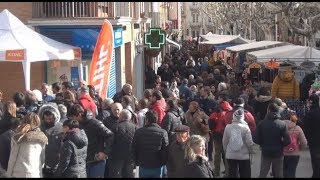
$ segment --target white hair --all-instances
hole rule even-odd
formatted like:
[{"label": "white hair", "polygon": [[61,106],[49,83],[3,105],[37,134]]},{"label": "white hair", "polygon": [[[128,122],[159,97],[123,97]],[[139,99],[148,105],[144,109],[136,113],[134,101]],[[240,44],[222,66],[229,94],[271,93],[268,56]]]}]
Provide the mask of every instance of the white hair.
[{"label": "white hair", "polygon": [[113,99],[111,98],[107,98],[103,100],[103,104],[104,102],[109,108],[113,102],[114,103]]},{"label": "white hair", "polygon": [[120,117],[122,117],[122,120],[131,120],[132,116],[132,114],[129,110],[125,109],[123,109],[120,113]]},{"label": "white hair", "polygon": [[223,82],[220,82],[218,85],[218,91],[226,90],[227,88],[227,84]]}]

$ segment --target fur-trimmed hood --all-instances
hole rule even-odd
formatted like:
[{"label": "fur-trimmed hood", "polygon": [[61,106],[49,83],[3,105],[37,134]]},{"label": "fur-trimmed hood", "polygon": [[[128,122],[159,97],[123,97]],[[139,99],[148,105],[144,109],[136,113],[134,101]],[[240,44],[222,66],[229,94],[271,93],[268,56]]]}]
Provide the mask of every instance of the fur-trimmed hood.
[{"label": "fur-trimmed hood", "polygon": [[44,112],[49,111],[52,113],[53,113],[55,119],[55,123],[59,122],[61,117],[60,114],[59,109],[58,111],[58,106],[54,103],[47,103],[40,107],[39,112],[40,113],[38,113],[41,120],[42,122],[43,120],[43,118]]},{"label": "fur-trimmed hood", "polygon": [[260,96],[256,96],[255,99],[259,102],[266,102],[271,100],[272,98],[272,96],[268,96],[258,95]]},{"label": "fur-trimmed hood", "polygon": [[38,128],[29,132],[23,137],[18,141],[18,137],[16,136],[13,137],[13,139],[16,143],[29,142],[33,142],[37,143],[48,144],[48,139],[46,135]]}]

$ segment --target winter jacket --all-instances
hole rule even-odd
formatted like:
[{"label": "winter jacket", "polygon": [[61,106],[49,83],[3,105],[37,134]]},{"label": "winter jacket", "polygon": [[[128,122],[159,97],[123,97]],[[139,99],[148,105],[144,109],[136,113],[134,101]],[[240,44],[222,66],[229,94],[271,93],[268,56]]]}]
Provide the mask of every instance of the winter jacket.
[{"label": "winter jacket", "polygon": [[157,124],[160,126],[165,115],[166,103],[164,98],[160,99],[162,100],[159,100],[153,104],[151,109],[157,112],[158,116],[158,119]]},{"label": "winter jacket", "polygon": [[105,126],[109,129],[111,130],[115,123],[116,124],[118,121],[118,117],[115,117],[111,112],[111,115],[105,119],[103,120],[102,121]]},{"label": "winter jacket", "polygon": [[110,108],[106,109],[103,109],[99,108],[99,112],[97,116],[96,115],[96,119],[100,120],[101,121],[102,121],[111,115],[112,113]]},{"label": "winter jacket", "polygon": [[267,114],[267,111],[268,105],[272,98],[271,96],[264,96],[260,95],[256,97],[255,98],[253,101],[252,106],[254,110],[254,113],[256,117],[257,123],[264,119],[266,114]]},{"label": "winter jacket", "polygon": [[[247,123],[243,121],[238,121],[237,119],[233,119],[231,124],[227,125],[224,132],[222,141],[223,145],[223,149],[225,150],[225,155],[226,159],[241,160],[247,160],[250,158],[249,154],[253,153],[253,147],[254,143],[253,142],[251,133]],[[231,133],[233,129],[240,129],[241,133],[241,136],[243,144],[240,150],[239,151],[235,151],[231,149],[229,144],[231,136]]]},{"label": "winter jacket", "polygon": [[170,146],[169,148],[168,155],[168,161],[167,165],[168,177],[171,178],[178,178],[187,177],[185,173],[186,168],[188,163],[186,159],[185,158],[185,145],[180,143],[175,140]]},{"label": "winter jacket", "polygon": [[0,121],[0,135],[5,132],[11,128],[12,122],[18,120],[15,118],[10,116],[4,115],[2,119]]},{"label": "winter jacket", "polygon": [[188,110],[186,113],[186,118],[187,126],[191,127],[190,128],[190,135],[200,135],[206,139],[208,142],[209,138],[209,130],[208,132],[204,132],[201,127],[201,124],[209,126],[208,125],[208,120],[209,118],[204,111],[198,110],[193,114]]},{"label": "winter jacket", "polygon": [[10,157],[9,157],[7,174],[9,177],[22,178],[42,178],[42,168],[44,164],[45,158],[44,153],[45,155],[45,146],[48,142],[46,135],[38,129],[29,132],[19,141],[13,137],[11,141],[11,146]]},{"label": "winter jacket", "polygon": [[96,116],[98,112],[97,111],[97,107],[94,101],[89,94],[84,94],[86,95],[81,96],[79,100],[79,102],[81,105],[85,110],[89,110],[93,113],[94,117]]},{"label": "winter jacket", "polygon": [[185,171],[186,177],[191,178],[214,178],[214,174],[211,166],[209,162],[202,157],[198,156],[197,155],[197,159],[195,161],[188,164],[187,167]]},{"label": "winter jacket", "polygon": [[132,145],[133,158],[137,166],[139,166],[145,168],[158,168],[166,164],[168,159],[168,144],[169,146],[168,136],[167,132],[161,128],[158,124],[154,123],[150,124],[145,126],[145,127],[137,129],[134,136],[133,140]]},{"label": "winter jacket", "polygon": [[[55,103],[48,103],[44,105],[39,109],[39,116],[42,122],[40,128],[45,134],[48,138],[48,144],[46,147],[46,151],[45,155],[46,155],[45,159],[45,163],[46,167],[52,170],[56,170],[59,160],[59,155],[60,149],[62,145],[63,135],[63,130],[62,123],[58,122],[60,121],[60,113]],[[48,127],[46,126],[43,118],[46,111],[49,111],[54,115],[55,123],[53,127]]]},{"label": "winter jacket", "polygon": [[[252,135],[254,136],[256,132],[256,125],[255,120],[253,116],[249,111],[245,110],[244,111],[244,115],[245,119],[244,119],[247,123],[250,129]],[[225,125],[226,126],[227,124],[231,124],[232,122],[233,117],[233,113],[240,108],[243,108],[241,107],[234,107],[232,111],[228,111],[225,115],[224,117]]]},{"label": "winter jacket", "polygon": [[209,116],[213,111],[216,107],[217,105],[216,101],[212,99],[200,97],[198,100],[198,102],[200,106],[201,109]]},{"label": "winter jacket", "polygon": [[255,135],[254,142],[257,144],[261,146],[262,151],[262,155],[275,158],[283,156],[283,148],[291,143],[291,142],[289,134],[288,129],[284,121],[280,120],[280,115],[277,113],[268,113],[263,121],[261,121],[257,128],[256,137]]},{"label": "winter jacket", "polygon": [[308,143],[309,147],[312,148],[320,148],[320,140],[319,142],[320,133],[319,126],[320,128],[320,123],[319,119],[320,115],[320,110],[319,106],[311,106],[309,111],[306,114],[303,121],[304,132],[306,136]]},{"label": "winter jacket", "polygon": [[163,119],[161,126],[161,128],[167,131],[169,139],[169,144],[170,144],[176,139],[175,135],[176,133],[174,131],[178,126],[182,124],[181,119],[180,121],[180,116],[179,112],[177,108],[173,108],[169,109]]},{"label": "winter jacket", "polygon": [[113,97],[113,101],[116,102],[121,103],[122,99],[122,97],[126,95],[122,89],[121,91],[116,93]]},{"label": "winter jacket", "polygon": [[130,121],[132,120],[123,120],[118,123],[114,125],[112,129],[114,134],[114,139],[112,145],[111,155],[110,158],[114,160],[124,160],[131,159],[132,157],[131,152],[132,154],[132,143],[136,128],[136,126]]},{"label": "winter jacket", "polygon": [[294,77],[293,79],[289,81],[285,81],[280,79],[280,74],[278,74],[273,81],[272,86],[271,93],[273,98],[288,99],[299,99],[300,97],[300,92],[299,83]]},{"label": "winter jacket", "polygon": [[290,120],[284,120],[288,128],[289,133],[295,133],[296,137],[297,137],[297,141],[299,144],[300,149],[298,149],[295,151],[288,153],[284,152],[284,155],[288,155],[286,156],[293,155],[298,155],[300,154],[300,150],[307,147],[307,141],[304,133],[300,126],[296,125],[296,123],[295,123]]},{"label": "winter jacket", "polygon": [[0,145],[1,143],[0,150],[0,166],[5,170],[7,170],[10,153],[11,147],[11,138],[13,137],[14,133],[14,131],[10,129],[0,135]]},{"label": "winter jacket", "polygon": [[190,97],[191,99],[191,92],[190,88],[186,85],[182,85],[180,86],[179,87],[179,91],[181,100],[182,99],[189,100]]},{"label": "winter jacket", "polygon": [[54,174],[55,177],[76,178],[86,178],[86,162],[87,152],[88,140],[86,135],[84,131],[76,128],[66,133],[60,153],[60,159],[58,167]]},{"label": "winter jacket", "polygon": [[86,162],[89,163],[97,162],[94,155],[100,152],[104,152],[107,156],[110,156],[111,148],[111,146],[114,136],[113,132],[109,129],[100,121],[94,118],[91,112],[87,110],[86,115],[86,117],[84,117],[83,121],[80,122],[80,128],[84,130],[87,136],[88,140],[87,157]]},{"label": "winter jacket", "polygon": [[232,108],[229,103],[230,102],[224,101],[223,100],[212,114],[211,112],[211,114],[208,121],[213,121],[214,127],[215,128],[211,129],[213,133],[214,134],[218,134],[223,135],[225,127],[224,118],[225,115],[227,111],[231,111],[232,109]]}]

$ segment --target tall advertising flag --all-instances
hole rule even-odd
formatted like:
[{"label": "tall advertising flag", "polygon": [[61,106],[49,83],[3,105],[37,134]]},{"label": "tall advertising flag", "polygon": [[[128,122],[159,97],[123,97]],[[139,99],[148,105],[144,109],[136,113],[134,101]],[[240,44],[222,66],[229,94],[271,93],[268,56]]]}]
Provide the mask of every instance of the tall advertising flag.
[{"label": "tall advertising flag", "polygon": [[107,93],[110,73],[112,57],[113,49],[113,28],[111,23],[107,20],[105,20],[103,24],[96,43],[91,62],[89,74],[89,84],[94,86],[96,90],[99,94],[102,99],[108,98],[107,97]]}]

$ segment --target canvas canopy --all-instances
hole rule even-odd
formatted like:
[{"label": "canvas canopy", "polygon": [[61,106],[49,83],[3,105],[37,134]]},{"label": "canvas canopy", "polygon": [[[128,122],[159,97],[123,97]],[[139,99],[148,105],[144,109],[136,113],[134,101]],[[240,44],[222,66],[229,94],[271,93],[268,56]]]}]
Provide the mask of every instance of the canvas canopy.
[{"label": "canvas canopy", "polygon": [[273,41],[260,41],[256,42],[253,42],[245,44],[238,45],[226,48],[228,50],[234,52],[239,52],[244,51],[257,49],[261,48],[265,48],[272,47],[276,45],[281,46],[279,45],[283,45],[287,44],[285,42]]},{"label": "canvas canopy", "polygon": [[248,43],[249,41],[245,39],[240,36],[228,35],[218,35],[214,34],[211,36],[207,36],[204,38],[208,40],[207,41],[201,42],[199,43],[202,44],[215,45],[227,43],[242,44]]},{"label": "canvas canopy", "polygon": [[0,13],[0,62],[20,62],[23,64],[23,68],[25,80],[25,84],[26,90],[30,90],[30,63],[39,61],[60,60],[81,60],[81,48],[65,44],[59,42],[46,37],[42,35],[31,29],[24,24],[16,17],[12,14],[6,9]]},{"label": "canvas canopy", "polygon": [[285,45],[287,46],[283,46],[267,49],[256,51],[251,52],[247,53],[247,57],[250,58],[255,59],[259,62],[265,62],[270,60],[271,59],[276,59],[280,61],[290,60],[298,64],[306,60],[309,60],[315,62],[320,62],[320,51],[316,49],[310,47],[294,45]]}]

